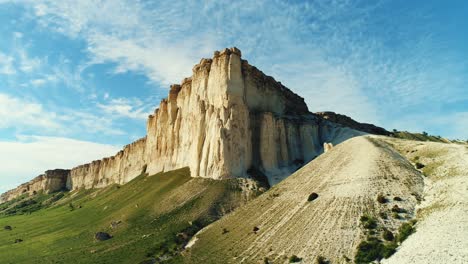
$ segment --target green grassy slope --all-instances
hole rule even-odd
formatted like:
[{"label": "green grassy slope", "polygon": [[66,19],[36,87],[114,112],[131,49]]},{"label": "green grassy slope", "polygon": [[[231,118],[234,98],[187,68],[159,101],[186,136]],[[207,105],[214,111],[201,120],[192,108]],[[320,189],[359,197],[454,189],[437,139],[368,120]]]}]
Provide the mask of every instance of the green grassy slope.
[{"label": "green grassy slope", "polygon": [[447,143],[451,143],[451,141],[447,139],[443,138],[439,136],[430,135],[422,133],[415,133],[404,131],[398,131],[392,133],[393,137],[401,139],[405,139],[417,141],[427,141],[436,142]]},{"label": "green grassy slope", "polygon": [[[141,176],[122,186],[110,186],[104,189],[80,191],[66,194],[52,206],[29,213],[6,216],[0,216],[0,263],[139,263],[145,260],[160,260],[177,261],[178,256],[177,252],[192,235],[201,228],[217,219],[225,213],[242,204],[251,197],[255,195],[256,191],[245,191],[246,181],[237,179],[219,181],[190,177],[188,169],[181,169],[148,177]],[[106,241],[95,241],[94,234],[100,231],[109,233],[114,237]],[[116,228],[111,228],[111,223],[121,221]],[[11,231],[3,230],[6,225],[14,227]],[[43,201],[45,197],[39,194],[37,199]],[[14,243],[16,239],[23,239],[22,243]],[[250,189],[255,188],[250,184]],[[5,211],[5,205],[1,208]]]}]

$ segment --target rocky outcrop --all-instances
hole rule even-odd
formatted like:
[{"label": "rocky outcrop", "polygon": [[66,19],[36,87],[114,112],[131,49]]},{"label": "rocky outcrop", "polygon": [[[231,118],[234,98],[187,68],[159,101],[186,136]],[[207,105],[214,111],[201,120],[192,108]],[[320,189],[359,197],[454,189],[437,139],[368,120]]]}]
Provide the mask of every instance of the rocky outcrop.
[{"label": "rocky outcrop", "polygon": [[326,143],[326,141],[323,145],[324,153],[325,153],[329,151],[333,148],[333,144],[331,143]]},{"label": "rocky outcrop", "polygon": [[26,183],[22,184],[16,188],[4,193],[0,197],[0,203],[13,199],[23,194],[27,194],[31,195],[35,194],[39,192],[49,193],[58,191],[66,188],[66,183],[70,173],[70,170],[58,169],[49,170]]},{"label": "rocky outcrop", "polygon": [[323,118],[332,122],[340,124],[344,126],[352,128],[356,130],[362,131],[370,134],[383,135],[389,136],[392,133],[381,127],[376,126],[372,124],[364,123],[360,123],[345,115],[335,113],[333,112],[327,111],[325,112],[316,112],[315,114]]},{"label": "rocky outcrop", "polygon": [[215,52],[212,59],[203,59],[194,67],[192,76],[183,80],[180,85],[171,85],[168,96],[147,120],[147,136],[127,146],[114,156],[73,168],[67,178],[66,187],[71,190],[82,188],[97,188],[116,183],[123,184],[143,173],[153,174],[188,166],[192,176],[219,179],[238,177],[250,177],[249,171],[259,172],[268,177],[270,184],[275,184],[321,153],[325,142],[339,143],[344,140],[362,133],[325,120],[309,112],[303,98],[297,95],[241,58],[241,53],[236,47]]}]

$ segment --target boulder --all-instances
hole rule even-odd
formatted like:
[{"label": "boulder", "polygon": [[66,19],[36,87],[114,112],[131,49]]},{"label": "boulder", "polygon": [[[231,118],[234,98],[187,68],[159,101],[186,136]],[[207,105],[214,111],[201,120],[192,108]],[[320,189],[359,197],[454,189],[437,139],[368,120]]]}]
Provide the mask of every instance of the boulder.
[{"label": "boulder", "polygon": [[111,235],[105,232],[97,232],[95,235],[95,239],[98,241],[103,241],[111,239],[112,237]]}]

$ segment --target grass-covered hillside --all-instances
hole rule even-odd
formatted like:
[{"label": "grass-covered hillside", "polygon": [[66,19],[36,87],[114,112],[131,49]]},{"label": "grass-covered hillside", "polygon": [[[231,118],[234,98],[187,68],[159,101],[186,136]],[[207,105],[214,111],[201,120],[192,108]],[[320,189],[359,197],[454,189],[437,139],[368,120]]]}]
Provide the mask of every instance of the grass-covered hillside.
[{"label": "grass-covered hillside", "polygon": [[[195,232],[243,203],[257,193],[255,185],[248,181],[235,179],[219,181],[197,178],[191,178],[187,168],[147,177],[143,175],[122,186],[113,185],[103,189],[85,190],[70,193],[38,194],[32,197],[23,196],[14,201],[0,205],[0,263],[153,263],[165,260],[169,262],[178,261],[179,251]],[[103,241],[95,240],[96,232],[106,232],[113,238]]]},{"label": "grass-covered hillside", "polygon": [[426,141],[437,142],[446,143],[450,143],[453,142],[447,139],[446,139],[439,136],[430,135],[424,132],[422,133],[416,133],[405,131],[394,131],[392,134],[393,137],[401,139],[405,139],[417,141]]}]

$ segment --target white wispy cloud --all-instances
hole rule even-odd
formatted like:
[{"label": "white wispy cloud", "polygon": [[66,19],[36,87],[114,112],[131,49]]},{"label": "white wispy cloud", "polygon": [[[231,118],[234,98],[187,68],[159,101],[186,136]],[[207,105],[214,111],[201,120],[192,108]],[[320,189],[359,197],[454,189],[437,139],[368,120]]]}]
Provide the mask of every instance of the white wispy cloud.
[{"label": "white wispy cloud", "polygon": [[42,104],[35,102],[24,100],[4,94],[0,94],[0,128],[24,127],[33,128],[40,128],[48,131],[60,128],[61,126],[56,120],[57,114],[53,112],[49,112],[45,110]]},{"label": "white wispy cloud", "polygon": [[19,67],[21,71],[26,72],[28,73],[36,70],[40,68],[42,63],[40,58],[34,57],[30,57],[22,47],[21,49],[17,49],[17,52],[19,56],[20,65]]},{"label": "white wispy cloud", "polygon": [[11,75],[16,73],[16,71],[13,64],[14,58],[11,56],[9,56],[1,52],[0,53],[0,74]]},{"label": "white wispy cloud", "polygon": [[[210,53],[214,50],[214,44],[211,37],[207,35],[203,38],[194,38],[188,41],[190,37],[186,36],[182,42],[172,34],[179,29],[183,20],[172,17],[177,11],[171,9],[177,5],[184,9],[184,5],[171,3],[171,8],[164,7],[165,4],[161,3],[153,9],[148,9],[146,5],[140,2],[130,1],[57,1],[28,1],[31,6],[41,25],[70,37],[84,39],[88,45],[88,52],[91,58],[87,66],[102,63],[116,63],[114,74],[130,71],[138,72],[145,75],[154,83],[166,85],[180,80],[190,74],[192,65],[203,55]],[[179,13],[177,17],[184,18]]]},{"label": "white wispy cloud", "polygon": [[97,107],[101,109],[106,113],[113,116],[118,117],[124,117],[134,119],[146,120],[148,116],[153,110],[153,105],[145,105],[143,101],[137,98],[116,98],[112,99],[105,103],[98,103]]},{"label": "white wispy cloud", "polygon": [[19,136],[16,140],[8,141],[0,140],[0,160],[2,160],[2,166],[0,166],[0,192],[3,192],[20,184],[44,172],[45,170],[57,168],[69,168],[109,156],[114,155],[120,148],[120,146],[101,144],[69,138],[59,137],[27,136]]},{"label": "white wispy cloud", "polygon": [[46,109],[42,103],[31,100],[26,100],[6,94],[0,93],[0,125],[0,129],[14,128],[18,131],[33,131],[37,129],[42,133],[52,133],[58,135],[73,135],[79,133],[86,133],[90,134],[97,133],[102,133],[108,135],[122,135],[126,133],[122,130],[114,127],[114,118],[109,115],[97,115],[93,113],[66,108],[62,108],[57,111]]},{"label": "white wispy cloud", "polygon": [[[36,0],[25,1],[43,27],[65,35],[70,38],[83,40],[87,44],[88,66],[101,63],[115,63],[114,73],[137,72],[145,75],[153,83],[166,85],[179,82],[181,78],[190,75],[191,66],[202,57],[210,56],[212,51],[227,46],[238,46],[252,63],[303,96],[312,111],[330,110],[347,113],[358,120],[386,125],[412,111],[425,111],[435,105],[441,108],[443,103],[468,101],[466,90],[466,75],[467,63],[463,56],[452,52],[450,46],[443,37],[444,26],[430,20],[433,11],[429,5],[414,9],[395,9],[391,1],[364,2],[343,0],[331,1],[307,1],[303,3],[292,3],[288,1],[209,1],[160,1],[150,3],[120,0],[112,1],[62,1]],[[123,109],[107,111],[117,113]]]}]

